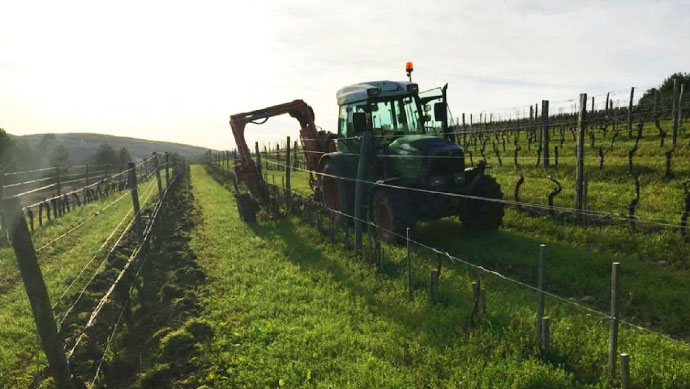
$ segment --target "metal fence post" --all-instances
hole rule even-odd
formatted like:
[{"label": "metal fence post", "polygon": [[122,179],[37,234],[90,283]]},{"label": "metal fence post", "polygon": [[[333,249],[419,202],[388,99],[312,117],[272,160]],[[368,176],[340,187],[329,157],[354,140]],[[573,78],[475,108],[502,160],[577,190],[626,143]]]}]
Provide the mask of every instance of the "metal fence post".
[{"label": "metal fence post", "polygon": [[618,326],[619,321],[618,312],[618,290],[620,270],[620,263],[615,261],[612,265],[611,286],[610,314],[611,318],[609,350],[609,370],[608,375],[611,380],[615,377],[617,359]]},{"label": "metal fence post", "polygon": [[542,329],[544,313],[545,303],[545,296],[543,292],[543,274],[544,264],[545,244],[541,244],[539,248],[538,273],[538,286],[539,292],[537,318],[536,324],[537,326],[537,345],[541,350],[542,344]]},{"label": "metal fence post", "polygon": [[629,359],[629,355],[626,353],[620,353],[621,376],[621,389],[630,389],[630,380]]},{"label": "metal fence post", "polygon": [[31,306],[36,326],[49,367],[57,387],[64,388],[75,388],[68,362],[63,349],[62,342],[58,334],[47,289],[38,265],[34,248],[24,215],[21,209],[19,198],[14,197],[2,200],[10,241],[15,253],[27,296]]}]

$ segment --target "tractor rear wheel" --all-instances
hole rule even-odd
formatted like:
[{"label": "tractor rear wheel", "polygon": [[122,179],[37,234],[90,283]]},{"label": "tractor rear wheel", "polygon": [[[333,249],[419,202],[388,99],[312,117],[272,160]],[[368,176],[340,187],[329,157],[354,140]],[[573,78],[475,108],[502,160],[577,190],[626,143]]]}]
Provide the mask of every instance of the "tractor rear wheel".
[{"label": "tractor rear wheel", "polygon": [[336,219],[340,219],[342,215],[339,213],[343,213],[343,201],[342,197],[345,192],[344,180],[338,179],[338,172],[335,164],[331,161],[327,161],[322,169],[321,173],[325,173],[321,177],[321,188],[324,205],[328,208],[334,211],[334,215]]},{"label": "tractor rear wheel", "polygon": [[235,194],[235,198],[237,203],[238,210],[241,220],[247,223],[255,223],[258,209],[258,204],[247,192],[242,194]]},{"label": "tractor rear wheel", "polygon": [[409,199],[404,190],[380,187],[375,190],[369,213],[369,218],[375,225],[379,227],[377,232],[382,239],[388,242],[400,242],[404,240],[407,228],[414,230],[416,223],[416,216],[411,212],[412,208]]},{"label": "tractor rear wheel", "polygon": [[487,199],[489,200],[469,199],[463,199],[463,204],[461,208],[459,217],[464,226],[472,229],[485,230],[497,230],[502,223],[502,219],[504,215],[504,203],[490,200],[503,200],[503,195],[500,186],[493,177],[486,175],[482,175],[476,187],[476,190],[470,195]]}]

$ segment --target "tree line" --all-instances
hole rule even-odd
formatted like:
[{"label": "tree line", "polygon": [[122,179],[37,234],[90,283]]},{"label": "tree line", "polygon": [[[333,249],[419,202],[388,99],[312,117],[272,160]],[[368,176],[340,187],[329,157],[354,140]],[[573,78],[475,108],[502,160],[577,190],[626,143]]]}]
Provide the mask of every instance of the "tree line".
[{"label": "tree line", "polygon": [[[28,142],[14,139],[8,135],[4,129],[0,128],[0,166],[6,172],[35,169],[53,166],[67,166],[69,162],[69,152],[63,144],[59,142],[54,134],[45,134],[34,147]],[[117,150],[105,141],[98,147],[94,153],[80,162],[101,165],[110,165],[123,167],[133,160],[129,151],[125,146]]]}]

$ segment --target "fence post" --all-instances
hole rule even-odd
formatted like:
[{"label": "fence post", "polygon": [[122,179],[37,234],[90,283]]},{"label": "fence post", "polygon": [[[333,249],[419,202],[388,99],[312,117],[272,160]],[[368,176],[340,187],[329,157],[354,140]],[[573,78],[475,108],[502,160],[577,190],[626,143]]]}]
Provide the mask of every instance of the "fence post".
[{"label": "fence post", "polygon": [[620,263],[617,262],[612,263],[611,288],[610,312],[611,320],[609,350],[609,370],[608,374],[610,380],[615,377],[617,357],[618,325],[619,321],[618,312],[618,283],[620,272]]},{"label": "fence post", "polygon": [[285,164],[285,194],[286,208],[287,212],[290,212],[291,206],[291,186],[290,182],[291,162],[291,149],[290,136],[287,136]]},{"label": "fence post", "polygon": [[544,261],[544,257],[546,245],[541,243],[539,249],[538,272],[538,287],[539,291],[538,304],[537,319],[536,323],[537,327],[537,345],[541,348],[543,341],[542,335],[543,333],[543,321],[545,305],[545,296],[543,292],[543,283]]},{"label": "fence post", "polygon": [[672,143],[674,147],[677,145],[678,121],[679,122],[678,118],[679,106],[679,93],[678,80],[679,79],[675,78],[673,84],[673,98],[672,96],[673,102],[672,110],[673,124],[673,134],[672,132],[673,138]]},{"label": "fence post", "polygon": [[141,222],[140,207],[138,195],[137,182],[136,165],[131,161],[128,165],[128,185],[130,189],[133,207],[135,224],[135,229],[140,238],[143,232]]},{"label": "fence post", "polygon": [[[679,124],[683,122],[683,107],[682,103],[684,92],[684,87],[685,83],[680,85],[680,90],[678,100],[678,112],[677,116],[678,118]],[[684,132],[682,133],[685,133],[685,129]]]},{"label": "fence post", "polygon": [[160,166],[158,156],[156,153],[154,153],[153,160],[154,167],[157,181],[158,193],[159,201],[163,202],[163,198],[164,194],[163,193],[161,177],[160,172]]},{"label": "fence post", "polygon": [[55,167],[56,173],[56,188],[57,196],[60,196],[61,194],[61,186],[60,167],[58,166]]},{"label": "fence post", "polygon": [[[4,171],[0,166],[0,201],[5,198],[4,197],[4,179],[5,175]],[[3,233],[7,234],[7,230],[5,225],[3,213],[2,209],[0,209],[0,229]]]},{"label": "fence post", "polygon": [[407,264],[408,282],[408,293],[410,300],[412,297],[413,272],[411,265],[410,246],[410,230],[409,226],[406,230],[406,254],[407,252],[406,259]]},{"label": "fence post", "polygon": [[632,139],[632,113],[633,105],[634,91],[635,87],[632,87],[630,93],[629,103],[628,108],[628,114],[627,121],[628,133],[629,139]]},{"label": "fence post", "polygon": [[486,290],[485,286],[480,288],[479,301],[479,311],[481,315],[485,316],[486,312]]},{"label": "fence post", "polygon": [[438,281],[439,277],[439,273],[437,269],[432,269],[430,275],[430,291],[429,289],[430,302],[432,305],[436,303],[437,299]]},{"label": "fence post", "polygon": [[364,212],[364,194],[365,192],[364,181],[368,179],[369,175],[367,174],[370,164],[369,154],[371,149],[371,131],[364,131],[362,138],[360,153],[357,172],[357,179],[355,189],[355,249],[358,251],[362,249],[362,221],[365,217]]},{"label": "fence post", "polygon": [[578,130],[576,164],[576,207],[580,221],[582,221],[584,204],[584,144],[586,125],[586,111],[587,93],[580,93],[578,123]]},{"label": "fence post", "polygon": [[170,184],[169,169],[169,152],[166,151],[165,154],[165,172],[166,188],[168,188]]},{"label": "fence post", "polygon": [[57,387],[63,388],[75,388],[68,362],[63,349],[63,342],[59,337],[46,286],[40,269],[38,265],[34,248],[18,198],[12,197],[2,201],[10,241],[15,253],[27,296],[29,300],[36,325],[47,361]]},{"label": "fence post", "polygon": [[259,148],[258,142],[255,142],[256,165],[257,170],[257,174],[260,180],[263,178],[262,172],[261,159],[261,154]]},{"label": "fence post", "polygon": [[630,382],[629,359],[629,355],[626,353],[620,353],[621,376],[621,389],[630,389]]},{"label": "fence post", "polygon": [[542,100],[542,123],[543,127],[542,131],[543,133],[542,137],[543,149],[543,167],[548,168],[550,164],[549,155],[549,145],[550,141],[549,124],[549,100]]},{"label": "fence post", "polygon": [[541,350],[543,356],[546,353],[550,347],[550,317],[543,317],[542,319]]}]

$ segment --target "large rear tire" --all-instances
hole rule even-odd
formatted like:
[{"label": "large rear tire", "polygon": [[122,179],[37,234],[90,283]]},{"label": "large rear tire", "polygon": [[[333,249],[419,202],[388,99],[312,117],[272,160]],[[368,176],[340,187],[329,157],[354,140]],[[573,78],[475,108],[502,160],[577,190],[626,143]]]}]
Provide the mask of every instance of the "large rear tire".
[{"label": "large rear tire", "polygon": [[343,197],[346,189],[343,179],[338,179],[338,172],[335,164],[331,161],[326,161],[321,173],[325,173],[321,177],[321,188],[324,205],[329,209],[334,211],[334,215],[337,220],[342,219],[344,211],[343,206]]},{"label": "large rear tire", "polygon": [[407,194],[404,190],[384,187],[376,187],[369,211],[369,218],[375,225],[379,227],[377,232],[380,238],[391,243],[404,241],[407,227],[413,230],[416,226],[416,216],[413,212],[413,208]]},{"label": "large rear tire", "polygon": [[503,195],[500,186],[493,177],[486,175],[482,175],[479,179],[476,189],[471,195],[478,197],[485,198],[488,200],[472,199],[464,198],[459,217],[463,225],[471,229],[484,230],[496,230],[502,225],[502,221],[504,214],[504,205],[502,202],[492,201],[490,200],[503,200]]},{"label": "large rear tire", "polygon": [[236,194],[235,197],[237,204],[239,214],[242,221],[246,223],[255,223],[258,209],[258,204],[249,194],[245,193],[243,194]]}]

